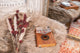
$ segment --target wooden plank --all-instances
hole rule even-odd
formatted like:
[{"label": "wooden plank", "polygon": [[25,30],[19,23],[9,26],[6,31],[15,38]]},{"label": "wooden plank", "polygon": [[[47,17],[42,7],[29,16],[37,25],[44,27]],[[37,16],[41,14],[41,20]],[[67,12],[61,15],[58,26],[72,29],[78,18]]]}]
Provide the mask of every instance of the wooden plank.
[{"label": "wooden plank", "polygon": [[43,15],[46,16],[48,15],[49,4],[49,0],[44,0],[43,11]]}]

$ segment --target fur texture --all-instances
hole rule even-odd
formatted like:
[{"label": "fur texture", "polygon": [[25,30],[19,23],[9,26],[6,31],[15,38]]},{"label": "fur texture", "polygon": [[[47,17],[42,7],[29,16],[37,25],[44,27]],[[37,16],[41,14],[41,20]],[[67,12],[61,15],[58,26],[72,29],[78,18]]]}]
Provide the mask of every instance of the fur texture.
[{"label": "fur texture", "polygon": [[[24,38],[23,43],[22,43],[20,48],[19,53],[58,53],[58,52],[60,48],[61,43],[65,40],[67,33],[67,29],[66,31],[67,27],[66,29],[65,25],[62,24],[55,20],[53,20],[43,16],[34,16],[31,18],[31,22],[30,25],[27,29],[26,34]],[[35,28],[36,26],[40,26],[45,27],[46,26],[50,26],[50,27],[52,30],[54,34],[55,40],[56,38],[57,45],[53,47],[49,47],[41,48],[36,47],[35,33]],[[7,27],[6,21],[1,21],[0,24],[0,38],[3,38],[4,41],[0,40],[0,44],[2,43],[4,44],[0,45],[0,46],[1,47],[3,46],[5,45],[5,48],[4,47],[2,51],[2,48],[1,48],[0,49],[0,53],[12,53],[13,52],[14,53],[12,45],[12,41],[8,41],[11,40],[10,34]],[[6,48],[6,50],[4,49]]]},{"label": "fur texture", "polygon": [[[53,20],[43,16],[37,16],[32,18],[32,23],[29,24],[34,24],[28,29],[27,30],[26,35],[25,35],[23,43],[21,45],[20,53],[58,53],[58,52],[60,48],[61,43],[65,40],[67,33],[67,29],[66,31],[67,27],[66,29],[65,25],[62,24],[55,20]],[[53,47],[49,47],[41,48],[36,47],[35,33],[35,28],[36,26],[40,26],[45,27],[46,26],[50,26],[50,27],[52,30],[54,34],[55,40],[56,38],[57,45]]]},{"label": "fur texture", "polygon": [[[65,24],[71,21],[71,19],[73,19],[77,18],[80,14],[80,8],[78,10],[72,9],[67,10],[63,8],[62,9],[59,5],[61,4],[56,3],[56,6],[53,6],[51,3],[50,5],[48,13],[48,17],[52,18],[53,19],[57,20]],[[76,2],[76,4],[80,7],[80,4],[77,4],[80,2]],[[61,19],[60,20],[60,18],[61,18]]]},{"label": "fur texture", "polygon": [[12,39],[11,39],[9,31],[8,32],[6,21],[0,21],[0,53],[14,53],[12,43]]}]

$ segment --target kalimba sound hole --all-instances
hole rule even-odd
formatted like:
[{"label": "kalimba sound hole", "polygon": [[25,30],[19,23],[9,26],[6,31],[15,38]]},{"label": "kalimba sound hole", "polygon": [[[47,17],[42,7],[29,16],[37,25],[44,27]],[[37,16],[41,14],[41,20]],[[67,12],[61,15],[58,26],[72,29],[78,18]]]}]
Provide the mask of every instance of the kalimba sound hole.
[{"label": "kalimba sound hole", "polygon": [[47,35],[43,35],[40,37],[44,40],[48,40],[49,38],[49,36]]}]

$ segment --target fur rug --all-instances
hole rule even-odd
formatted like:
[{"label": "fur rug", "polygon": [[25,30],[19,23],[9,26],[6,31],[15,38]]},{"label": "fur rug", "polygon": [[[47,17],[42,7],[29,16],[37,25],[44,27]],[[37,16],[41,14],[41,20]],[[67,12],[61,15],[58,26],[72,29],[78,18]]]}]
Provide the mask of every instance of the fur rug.
[{"label": "fur rug", "polygon": [[[52,18],[53,19],[57,20],[65,24],[71,21],[71,19],[73,19],[77,18],[80,14],[80,7],[78,10],[72,9],[67,10],[62,8],[58,5],[61,5],[56,3],[56,6],[53,6],[51,3],[50,5],[48,13],[48,17]],[[79,6],[80,6],[77,2],[75,3]],[[61,18],[61,19],[60,20],[60,18]]]},{"label": "fur rug", "polygon": [[[33,17],[32,19],[32,23],[29,24],[33,24],[27,31],[25,36],[24,39],[24,40],[21,46],[20,53],[58,53],[58,52],[60,48],[61,43],[65,40],[67,33],[67,31],[65,25],[62,24],[55,20],[53,20],[43,16],[36,16],[38,17]],[[36,26],[40,26],[45,27],[46,26],[50,26],[50,27],[54,33],[54,36],[56,40],[57,44],[57,45],[53,47],[49,47],[41,48],[36,47],[35,38],[35,31],[34,33],[35,29]]]},{"label": "fur rug", "polygon": [[[53,20],[43,16],[35,16],[37,17],[33,16],[31,20],[30,25],[27,30],[26,33],[25,37],[24,38],[23,43],[21,45],[19,53],[58,53],[58,52],[60,48],[61,43],[65,40],[67,33],[67,29],[66,31],[67,27],[66,29],[65,25],[62,24],[55,20]],[[40,26],[45,27],[46,26],[50,26],[50,27],[52,30],[54,34],[55,40],[56,38],[57,45],[53,47],[49,47],[41,48],[36,47],[36,45],[35,41],[36,43],[35,38],[35,28],[36,26]],[[0,38],[4,39],[2,40],[0,40],[0,53],[14,53],[13,50],[12,43],[9,31],[8,31],[6,22],[5,21],[1,21],[0,24]]]},{"label": "fur rug", "polygon": [[13,53],[11,52],[15,53],[13,51],[12,40],[10,36],[10,34],[7,28],[7,26],[6,21],[0,21],[0,53]]}]

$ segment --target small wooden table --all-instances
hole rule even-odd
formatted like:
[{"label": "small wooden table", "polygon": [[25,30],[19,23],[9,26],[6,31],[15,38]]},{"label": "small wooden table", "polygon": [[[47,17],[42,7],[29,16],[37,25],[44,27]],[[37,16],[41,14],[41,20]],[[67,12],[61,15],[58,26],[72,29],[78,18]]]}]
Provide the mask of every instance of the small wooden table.
[{"label": "small wooden table", "polygon": [[69,9],[73,9],[78,10],[79,8],[80,7],[73,3],[69,3],[72,5],[68,7],[61,4],[60,7],[61,7],[68,10]]}]

